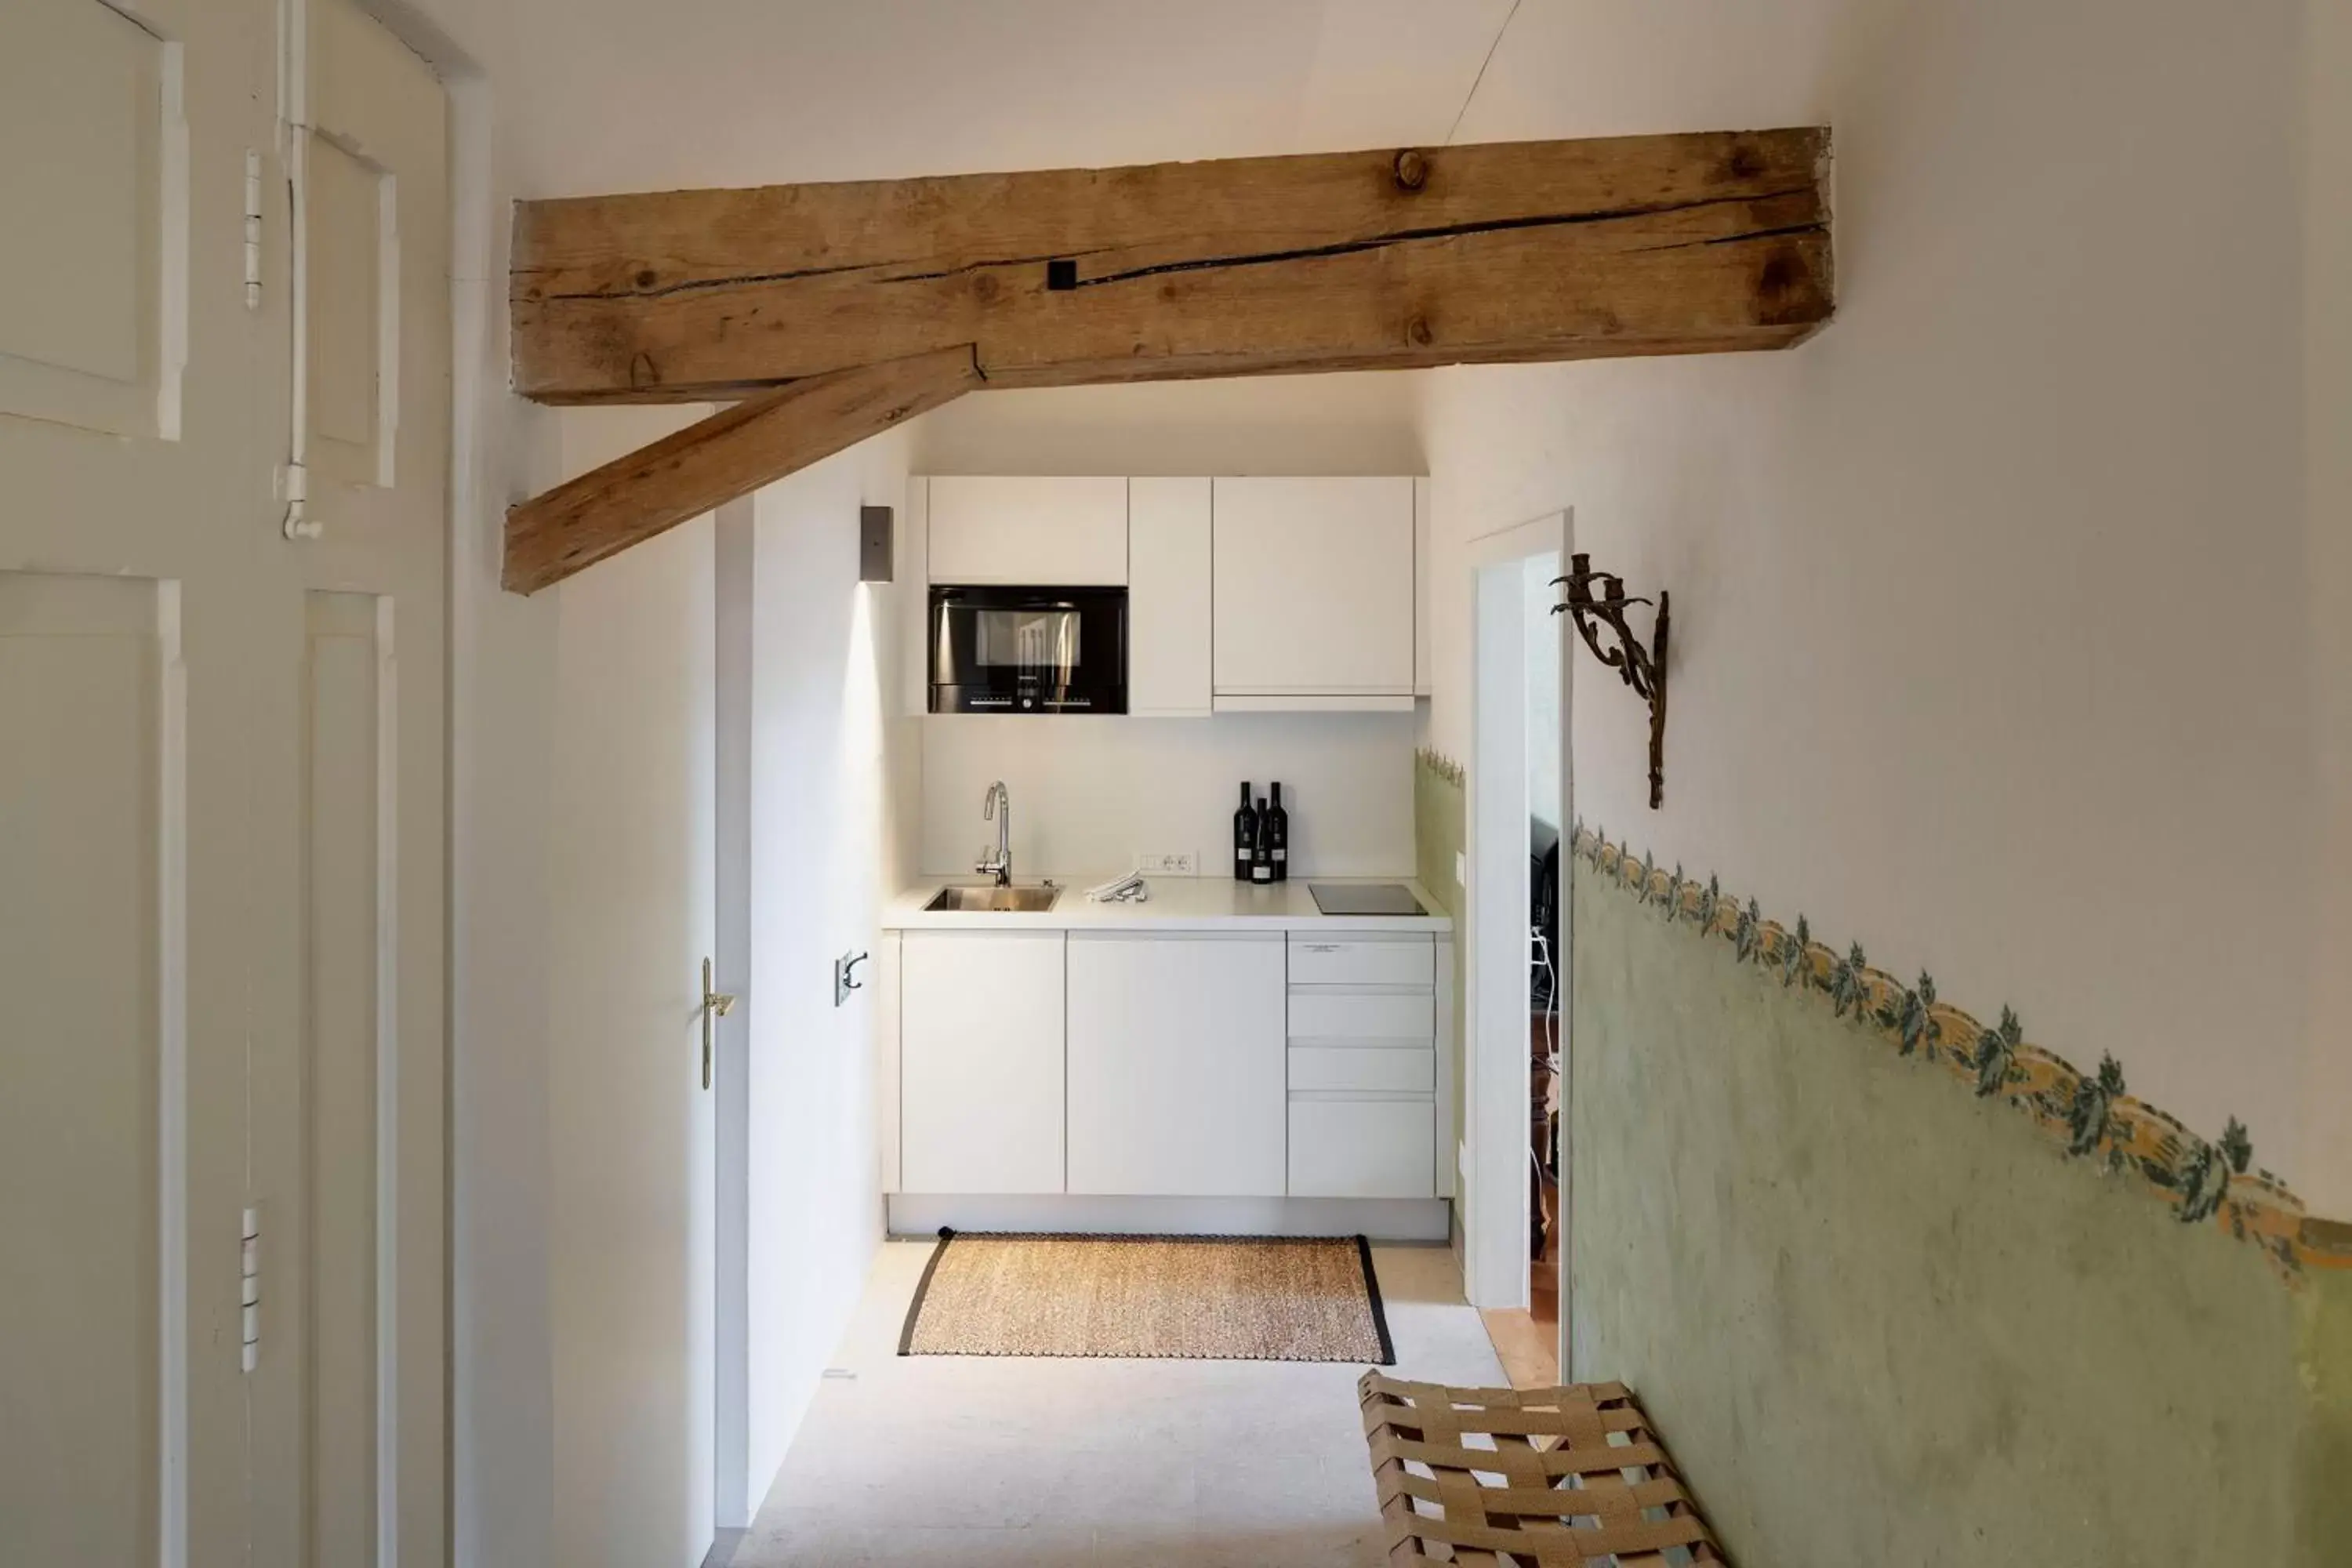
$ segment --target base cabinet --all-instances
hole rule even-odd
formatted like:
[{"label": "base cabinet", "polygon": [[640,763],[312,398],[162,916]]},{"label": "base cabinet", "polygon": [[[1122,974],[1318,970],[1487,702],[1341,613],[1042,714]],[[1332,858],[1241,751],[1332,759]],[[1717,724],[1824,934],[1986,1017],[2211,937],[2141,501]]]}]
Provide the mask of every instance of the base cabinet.
[{"label": "base cabinet", "polygon": [[1439,1064],[1436,1049],[1436,951],[1429,937],[1382,934],[1344,939],[1294,932],[1288,946],[1287,1193],[1291,1197],[1427,1198],[1433,1195]]},{"label": "base cabinet", "polygon": [[1206,1196],[1280,1194],[1285,1191],[1286,946],[1282,933],[1147,935],[1074,932],[1068,940],[1068,1189],[1074,1194]]},{"label": "base cabinet", "polygon": [[1437,952],[1428,936],[1372,933],[1343,940],[1262,931],[1008,930],[907,931],[897,941],[897,1054],[889,1084],[898,1121],[893,1193],[930,1198],[1247,1199],[1433,1199],[1446,1191],[1435,1170],[1447,1066],[1438,1040]]},{"label": "base cabinet", "polygon": [[1425,1095],[1392,1099],[1323,1098],[1294,1093],[1288,1106],[1288,1194],[1295,1197],[1413,1198],[1431,1196],[1434,1129],[1431,1099]]},{"label": "base cabinet", "polygon": [[906,1191],[946,1194],[1057,1194],[1065,1191],[1064,1102],[1065,934],[1056,931],[906,932],[900,957],[900,1093],[902,1182]]}]

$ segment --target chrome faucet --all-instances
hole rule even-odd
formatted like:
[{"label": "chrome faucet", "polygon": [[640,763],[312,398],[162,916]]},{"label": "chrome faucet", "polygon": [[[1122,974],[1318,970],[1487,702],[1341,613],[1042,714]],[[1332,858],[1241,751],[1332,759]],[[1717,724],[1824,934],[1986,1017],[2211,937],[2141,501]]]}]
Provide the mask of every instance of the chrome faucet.
[{"label": "chrome faucet", "polygon": [[998,825],[997,845],[992,858],[985,849],[975,867],[976,873],[992,876],[997,886],[1010,886],[1013,880],[1010,842],[1010,806],[1009,793],[1003,780],[992,784],[984,796],[983,818],[995,820]]}]

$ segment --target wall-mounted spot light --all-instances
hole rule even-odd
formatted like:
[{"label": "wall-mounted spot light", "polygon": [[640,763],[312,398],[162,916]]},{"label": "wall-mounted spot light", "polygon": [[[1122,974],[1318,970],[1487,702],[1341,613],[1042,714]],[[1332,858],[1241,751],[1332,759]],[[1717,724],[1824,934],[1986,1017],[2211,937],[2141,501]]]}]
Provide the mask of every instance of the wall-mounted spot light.
[{"label": "wall-mounted spot light", "polygon": [[894,578],[894,511],[888,506],[862,506],[860,510],[860,581],[867,583],[891,583]]}]

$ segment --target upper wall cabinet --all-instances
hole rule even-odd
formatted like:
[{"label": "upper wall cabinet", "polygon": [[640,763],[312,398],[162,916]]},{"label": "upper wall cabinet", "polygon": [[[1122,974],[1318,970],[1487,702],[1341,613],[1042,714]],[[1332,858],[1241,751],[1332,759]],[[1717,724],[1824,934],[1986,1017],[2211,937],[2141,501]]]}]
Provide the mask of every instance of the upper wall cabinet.
[{"label": "upper wall cabinet", "polygon": [[1205,478],[1138,478],[1129,480],[1129,712],[1140,716],[1201,716],[1212,712],[1212,481]]},{"label": "upper wall cabinet", "polygon": [[927,581],[936,584],[1037,585],[1125,585],[1129,583],[1128,479],[1117,478],[934,476],[929,481]]},{"label": "upper wall cabinet", "polygon": [[1213,487],[1213,689],[1216,710],[1410,709],[1415,687],[1415,541],[1414,481],[1401,477],[1217,479]]}]

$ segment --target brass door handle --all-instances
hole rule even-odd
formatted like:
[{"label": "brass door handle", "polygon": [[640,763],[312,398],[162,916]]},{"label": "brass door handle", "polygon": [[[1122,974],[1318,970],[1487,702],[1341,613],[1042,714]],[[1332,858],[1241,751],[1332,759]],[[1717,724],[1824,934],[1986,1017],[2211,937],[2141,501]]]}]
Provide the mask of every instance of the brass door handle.
[{"label": "brass door handle", "polygon": [[738,998],[734,994],[718,993],[713,988],[713,965],[710,958],[707,957],[702,961],[702,1026],[701,1085],[706,1091],[711,1088],[713,1066],[713,1017],[728,1016]]}]

